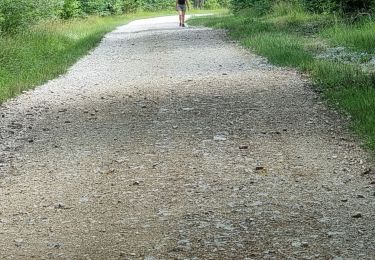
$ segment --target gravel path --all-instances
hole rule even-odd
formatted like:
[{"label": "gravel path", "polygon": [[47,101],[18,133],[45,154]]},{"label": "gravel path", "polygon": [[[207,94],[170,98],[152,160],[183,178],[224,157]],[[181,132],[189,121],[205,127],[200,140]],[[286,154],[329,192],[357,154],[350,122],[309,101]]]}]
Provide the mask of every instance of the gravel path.
[{"label": "gravel path", "polygon": [[0,172],[0,259],[310,259],[375,259],[375,199],[374,172],[370,170],[369,157],[350,134],[343,119],[324,104],[300,74],[292,70],[273,67],[261,58],[246,51],[227,39],[222,31],[199,28],[177,28],[175,16],[137,21],[108,34],[99,47],[72,67],[67,74],[4,104],[0,109]]}]

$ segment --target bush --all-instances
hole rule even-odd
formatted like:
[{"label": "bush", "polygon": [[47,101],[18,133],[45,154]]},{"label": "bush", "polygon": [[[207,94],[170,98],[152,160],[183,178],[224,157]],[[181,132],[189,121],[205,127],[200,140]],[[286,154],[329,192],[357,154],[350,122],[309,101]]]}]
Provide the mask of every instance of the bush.
[{"label": "bush", "polygon": [[270,10],[274,5],[282,5],[285,3],[295,5],[299,5],[303,6],[305,10],[316,13],[332,13],[336,12],[348,15],[360,13],[373,13],[375,10],[375,0],[277,0],[232,0],[231,4],[231,8],[236,12],[245,9],[249,8],[254,9],[258,14],[264,14]]},{"label": "bush", "polygon": [[274,2],[275,1],[269,0],[232,0],[231,5],[233,11],[236,12],[246,9],[252,9],[252,10],[260,15],[267,13],[271,8]]},{"label": "bush", "polygon": [[41,19],[49,18],[54,17],[58,17],[62,9],[63,3],[61,0],[0,0],[0,33],[14,33],[27,28],[37,22]]},{"label": "bush", "polygon": [[79,0],[81,5],[82,12],[88,15],[103,15],[101,16],[110,15],[115,15],[120,14],[124,12],[129,12],[134,11],[137,9],[136,0]]},{"label": "bush", "polygon": [[74,17],[78,17],[81,13],[80,4],[77,0],[65,0],[62,11],[61,16],[64,19],[69,19]]},{"label": "bush", "polygon": [[350,14],[350,13],[369,12],[374,12],[375,2],[374,0],[335,0],[336,3],[343,13]]},{"label": "bush", "polygon": [[230,6],[230,0],[218,0],[219,7],[224,8],[229,8]]},{"label": "bush", "polygon": [[140,6],[142,10],[148,11],[163,10],[170,10],[174,8],[175,8],[175,1],[167,0],[144,0],[140,2]]},{"label": "bush", "polygon": [[43,19],[54,18],[58,18],[62,15],[61,14],[63,8],[64,0],[33,0],[35,1],[30,1],[34,3],[34,7],[38,18]]},{"label": "bush", "polygon": [[375,6],[375,0],[302,0],[302,3],[308,11],[318,13],[329,13],[338,12],[344,14],[352,14],[364,12],[366,13],[370,13],[374,12]]},{"label": "bush", "polygon": [[302,0],[302,4],[307,11],[315,13],[331,13],[338,9],[337,7],[338,7],[335,1],[325,0]]},{"label": "bush", "polygon": [[[23,27],[32,16],[31,12],[32,10],[30,6],[26,5],[23,6],[23,10],[19,10],[17,7],[16,2],[7,0],[3,0],[5,1],[0,2],[0,26],[1,32],[10,32],[16,30],[20,27]],[[26,14],[27,18],[22,14]]]},{"label": "bush", "polygon": [[105,0],[79,0],[80,2],[82,11],[86,14],[102,14],[105,10],[105,4],[106,4]]},{"label": "bush", "polygon": [[218,1],[216,0],[206,0],[204,3],[203,7],[206,9],[216,9],[220,8],[220,5]]},{"label": "bush", "polygon": [[0,3],[0,31],[3,33],[12,33],[26,27],[37,18],[37,13],[32,2],[27,0],[2,0]]},{"label": "bush", "polygon": [[107,3],[107,11],[112,15],[117,15],[122,13],[123,0],[112,0]]},{"label": "bush", "polygon": [[122,7],[122,12],[125,13],[131,13],[137,11],[137,10],[139,7],[139,2],[134,0],[123,0]]},{"label": "bush", "polygon": [[293,1],[280,1],[273,5],[272,8],[273,15],[279,16],[294,15],[295,15],[299,13],[303,13],[304,11],[303,7],[300,2],[301,1],[295,0]]}]

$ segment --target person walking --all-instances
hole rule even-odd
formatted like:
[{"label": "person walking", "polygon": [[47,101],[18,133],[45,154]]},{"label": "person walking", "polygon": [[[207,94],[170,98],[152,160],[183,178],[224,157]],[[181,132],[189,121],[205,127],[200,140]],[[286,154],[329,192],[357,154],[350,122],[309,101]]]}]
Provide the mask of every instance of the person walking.
[{"label": "person walking", "polygon": [[178,11],[179,15],[179,26],[181,27],[185,27],[185,19],[186,7],[188,10],[190,9],[188,0],[176,0],[176,10]]}]

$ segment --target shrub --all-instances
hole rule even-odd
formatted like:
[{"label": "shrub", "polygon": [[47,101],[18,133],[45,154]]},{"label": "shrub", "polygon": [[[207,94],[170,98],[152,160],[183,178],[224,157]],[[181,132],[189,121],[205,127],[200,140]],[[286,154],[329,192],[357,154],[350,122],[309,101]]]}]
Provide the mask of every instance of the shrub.
[{"label": "shrub", "polygon": [[347,15],[355,14],[360,13],[373,13],[375,10],[375,0],[232,0],[231,4],[231,8],[236,12],[248,8],[255,9],[257,13],[262,14],[267,12],[275,5],[279,5],[283,6],[284,3],[303,6],[305,10],[316,13],[331,13],[338,12]]},{"label": "shrub", "polygon": [[351,13],[366,12],[370,12],[374,11],[375,3],[375,1],[373,0],[335,0],[341,9],[344,13]]},{"label": "shrub", "polygon": [[53,17],[58,17],[60,12],[61,12],[63,1],[59,0],[0,0],[0,33],[14,33],[24,29],[35,23],[41,19]]},{"label": "shrub", "polygon": [[12,33],[26,27],[37,18],[37,13],[32,2],[27,0],[2,0],[0,3],[0,29],[2,33]]},{"label": "shrub", "polygon": [[296,0],[292,1],[280,1],[275,3],[272,7],[272,9],[273,15],[280,16],[293,15],[304,12],[304,9],[302,5],[299,0]]},{"label": "shrub", "polygon": [[30,1],[34,3],[34,5],[35,11],[38,18],[42,19],[49,18],[60,18],[64,3],[64,0],[33,0],[35,1]]},{"label": "shrub", "polygon": [[122,11],[123,1],[121,0],[110,0],[112,1],[108,1],[107,6],[107,11],[112,15],[117,15],[122,13]]},{"label": "shrub", "polygon": [[308,11],[319,13],[326,13],[339,12],[345,14],[350,14],[363,12],[370,13],[374,11],[375,5],[375,0],[302,0],[303,4]]},{"label": "shrub", "polygon": [[161,10],[169,10],[174,8],[175,6],[175,1],[167,0],[144,0],[140,2],[140,6],[142,10],[148,11]]},{"label": "shrub", "polygon": [[139,2],[134,0],[123,0],[122,7],[122,12],[125,13],[129,13],[137,11],[137,10],[139,7]]},{"label": "shrub", "polygon": [[230,7],[230,0],[218,0],[219,6],[219,7],[223,8],[227,8]]},{"label": "shrub", "polygon": [[102,14],[105,10],[105,4],[106,4],[105,0],[79,0],[80,2],[81,7],[82,11],[86,14]]},{"label": "shrub", "polygon": [[69,19],[74,17],[78,17],[81,13],[80,4],[81,3],[76,0],[65,0],[62,11],[61,16],[64,19]]},{"label": "shrub", "polygon": [[204,3],[203,7],[207,9],[218,9],[220,6],[219,2],[216,0],[206,0]]},{"label": "shrub", "polygon": [[275,1],[269,0],[232,0],[231,5],[233,11],[236,12],[246,9],[251,9],[260,15],[267,13],[271,8],[274,2]]},{"label": "shrub", "polygon": [[336,1],[328,0],[302,0],[302,4],[307,11],[315,13],[331,13],[336,10],[337,10],[337,3],[334,2]]}]

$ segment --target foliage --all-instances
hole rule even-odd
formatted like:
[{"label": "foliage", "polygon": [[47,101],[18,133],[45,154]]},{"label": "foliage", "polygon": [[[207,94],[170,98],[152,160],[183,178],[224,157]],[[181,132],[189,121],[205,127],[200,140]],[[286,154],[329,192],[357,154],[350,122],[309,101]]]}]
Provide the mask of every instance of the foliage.
[{"label": "foliage", "polygon": [[348,14],[352,13],[365,12],[370,12],[374,11],[375,4],[375,0],[332,0],[334,3],[337,9],[343,12]]},{"label": "foliage", "polygon": [[320,0],[301,0],[302,4],[307,11],[319,13],[331,13],[338,9],[336,8],[338,7],[336,1]]},{"label": "foliage", "polygon": [[263,14],[267,13],[271,8],[274,1],[270,0],[232,0],[231,5],[232,9],[236,12],[246,9],[251,9],[255,12],[253,13]]},{"label": "foliage", "polygon": [[107,11],[112,15],[118,15],[123,13],[123,8],[124,2],[121,0],[112,0],[107,2]]},{"label": "foliage", "polygon": [[86,14],[104,14],[106,7],[106,1],[104,0],[79,0],[81,4],[82,12]]},{"label": "foliage", "polygon": [[61,17],[64,19],[68,19],[72,18],[77,17],[80,15],[81,11],[80,6],[80,2],[79,2],[76,0],[65,0],[61,14]]},{"label": "foliage", "polygon": [[304,10],[302,4],[298,1],[278,1],[273,5],[271,9],[274,16],[278,16],[295,15],[300,13],[304,13]]},{"label": "foliage", "polygon": [[12,33],[16,32],[25,28],[41,19],[49,17],[53,17],[57,16],[62,6],[62,1],[58,0],[38,0],[34,1],[28,0],[0,0],[0,33]]},{"label": "foliage", "polygon": [[134,0],[123,0],[121,6],[123,14],[124,13],[132,13],[138,10],[139,6],[139,2]]},{"label": "foliage", "polygon": [[230,6],[231,0],[218,0],[218,3],[221,8],[229,8]]},{"label": "foliage", "polygon": [[105,16],[106,15],[120,14],[123,13],[123,9],[125,5],[131,6],[132,2],[134,3],[137,1],[133,0],[125,0],[127,1],[121,0],[79,0],[81,4],[82,11],[84,14],[91,15],[93,14]]},{"label": "foliage", "polygon": [[220,5],[218,1],[216,0],[206,0],[204,3],[204,8],[207,9],[216,9],[220,8]]},{"label": "foliage", "polygon": [[316,13],[330,13],[337,12],[345,14],[362,13],[372,13],[375,8],[375,0],[275,0],[232,0],[232,9],[236,12],[245,9],[250,8],[257,11],[259,13],[263,14],[269,11],[275,4],[277,5],[281,3],[297,4],[304,7],[308,11]]},{"label": "foliage", "polygon": [[166,10],[170,10],[174,8],[175,8],[175,1],[167,0],[143,0],[141,1],[140,2],[140,8],[143,10],[147,11]]}]

